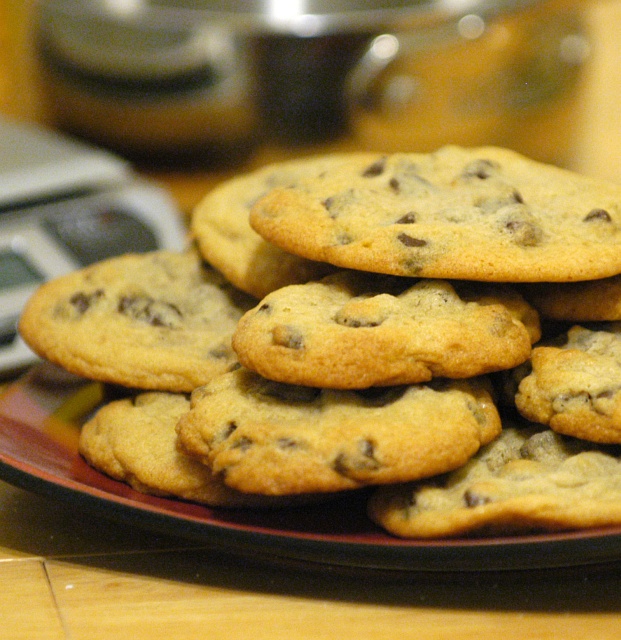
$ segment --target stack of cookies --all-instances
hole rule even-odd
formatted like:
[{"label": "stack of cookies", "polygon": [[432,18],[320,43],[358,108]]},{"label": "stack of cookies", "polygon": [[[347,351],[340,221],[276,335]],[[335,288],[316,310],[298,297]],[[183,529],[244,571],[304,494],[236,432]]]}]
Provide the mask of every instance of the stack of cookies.
[{"label": "stack of cookies", "polygon": [[227,181],[205,196],[191,220],[192,247],[182,254],[159,252],[115,258],[43,285],[26,306],[20,324],[21,334],[35,352],[72,372],[124,388],[127,396],[102,406],[83,427],[79,450],[93,466],[141,491],[202,502],[214,507],[280,507],[354,491],[369,495],[369,516],[388,532],[408,538],[621,525],[621,407],[621,310],[621,187],[532,161],[505,149],[445,147],[432,154],[371,154],[331,155],[277,164]]}]

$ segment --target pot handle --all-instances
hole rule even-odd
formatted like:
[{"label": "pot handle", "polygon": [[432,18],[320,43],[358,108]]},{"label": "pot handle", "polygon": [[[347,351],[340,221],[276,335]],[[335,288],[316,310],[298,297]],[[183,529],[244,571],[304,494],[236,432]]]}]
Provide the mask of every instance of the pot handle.
[{"label": "pot handle", "polygon": [[364,95],[371,84],[388,65],[397,58],[402,47],[399,36],[390,33],[386,33],[373,37],[366,49],[357,62],[350,71],[346,80],[346,94],[352,98],[358,98]]},{"label": "pot handle", "polygon": [[427,51],[431,48],[443,45],[463,39],[470,40],[478,38],[485,30],[485,19],[481,16],[472,14],[453,21],[449,21],[424,31],[415,31],[399,33],[384,33],[376,36],[371,39],[366,49],[357,62],[349,72],[346,83],[346,92],[349,98],[362,98],[367,92],[372,83],[380,74],[384,70],[401,55],[405,54],[410,55]]}]

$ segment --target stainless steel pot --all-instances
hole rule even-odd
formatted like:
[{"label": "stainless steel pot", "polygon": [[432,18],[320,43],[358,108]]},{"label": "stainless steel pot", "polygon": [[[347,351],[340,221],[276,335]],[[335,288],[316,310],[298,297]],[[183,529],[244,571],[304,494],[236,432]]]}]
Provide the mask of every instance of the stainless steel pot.
[{"label": "stainless steel pot", "polygon": [[72,2],[68,0],[48,0],[39,5],[37,20],[37,46],[43,90],[51,119],[62,127],[137,159],[177,164],[196,160],[217,164],[246,156],[255,143],[259,126],[255,96],[257,88],[247,43],[219,24],[200,23],[193,26],[175,23],[159,24],[122,11],[120,2]]},{"label": "stainless steel pot", "polygon": [[[407,38],[437,39],[436,34],[453,28],[470,15],[486,22],[547,3],[541,0],[249,0],[41,0],[38,11],[38,38],[43,84],[53,118],[62,126],[131,155],[179,161],[187,157],[220,161],[244,156],[258,140],[275,139],[295,144],[327,140],[343,134],[352,125],[360,135],[370,118],[385,118],[386,96],[378,101],[379,85],[402,56]],[[381,60],[382,70],[369,65],[379,42],[376,38],[387,34],[399,39],[400,55]],[[394,108],[388,115],[391,122],[406,114],[404,109],[396,119]]]},{"label": "stainless steel pot", "polygon": [[537,159],[571,166],[573,160],[572,131],[579,115],[582,72],[590,54],[590,45],[584,26],[584,3],[577,0],[545,0],[519,9],[486,16],[473,12],[439,26],[417,31],[388,31],[374,37],[348,78],[347,92],[352,133],[361,147],[386,151],[431,150],[443,144],[477,145],[490,144],[511,147]]},{"label": "stainless steel pot", "polygon": [[450,21],[470,13],[486,16],[495,15],[538,4],[541,0],[49,0],[45,3],[56,11],[85,20],[95,17],[118,20],[163,28],[171,26],[192,28],[201,23],[225,25],[237,33],[255,34],[259,33],[293,35],[303,37],[360,32],[373,32],[380,28],[417,29]]}]

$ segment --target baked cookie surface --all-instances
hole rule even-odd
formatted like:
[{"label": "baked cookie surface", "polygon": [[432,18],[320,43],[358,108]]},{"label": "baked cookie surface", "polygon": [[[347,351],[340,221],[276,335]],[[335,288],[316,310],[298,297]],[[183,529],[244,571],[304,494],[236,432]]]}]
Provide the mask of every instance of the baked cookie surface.
[{"label": "baked cookie surface", "polygon": [[607,277],[621,273],[621,253],[617,250],[621,235],[621,187],[533,161],[511,151],[494,147],[475,148],[445,147],[432,154],[397,154],[377,157],[374,162],[355,158],[316,178],[302,181],[293,187],[274,189],[255,204],[250,213],[251,226],[265,239],[294,254],[348,268],[405,276],[511,282],[563,282]]},{"label": "baked cookie surface", "polygon": [[320,281],[285,287],[266,296],[257,306],[242,317],[233,336],[233,346],[242,365],[272,380],[315,387],[349,389],[424,382],[434,377],[465,378],[516,366],[528,359],[532,343],[539,339],[538,315],[521,297],[508,287],[434,280],[418,280],[348,271],[341,271]]},{"label": "baked cookie surface", "polygon": [[521,414],[529,419],[549,426],[557,432],[591,441],[605,443],[621,443],[621,323],[609,323],[596,330],[578,326],[572,327],[559,345],[534,347],[531,357],[531,372],[520,381],[515,399],[516,406]]},{"label": "baked cookie surface", "polygon": [[347,157],[334,154],[289,161],[266,166],[252,172],[234,177],[219,185],[206,195],[192,213],[190,227],[200,251],[211,264],[222,273],[238,288],[258,298],[262,298],[272,291],[286,285],[300,283],[322,277],[332,270],[329,264],[305,259],[286,252],[266,241],[253,230],[249,222],[249,212],[255,202],[273,188],[292,185],[306,177],[311,177],[339,164]]},{"label": "baked cookie surface", "polygon": [[621,524],[621,451],[617,448],[601,448],[590,443],[562,436],[548,429],[536,427],[509,427],[504,428],[499,438],[484,447],[461,468],[433,481],[378,488],[370,500],[368,510],[370,517],[378,524],[395,535],[407,538],[453,537],[467,534],[488,535],[588,528]]},{"label": "baked cookie surface", "polygon": [[500,429],[500,420],[485,381],[480,379],[424,386],[390,387],[363,393],[310,388],[273,382],[241,367],[233,372],[224,374],[193,394],[192,408],[178,423],[178,444],[184,453],[197,457],[221,475],[226,485],[244,492],[274,495],[332,492],[425,477],[453,469],[468,460],[482,444],[497,436]]},{"label": "baked cookie surface", "polygon": [[107,260],[43,284],[27,302],[18,327],[25,341],[38,355],[76,374],[88,378],[143,389],[179,392],[189,391],[235,365],[237,361],[231,346],[231,337],[238,320],[257,301],[236,290],[217,272],[204,264],[196,252],[179,253],[159,251],[151,253],[127,255]]},{"label": "baked cookie surface", "polygon": [[234,507],[258,507],[283,505],[277,500],[242,494],[227,487],[207,467],[196,460],[177,451],[175,426],[180,417],[190,409],[190,401],[185,395],[160,392],[145,392],[135,397],[113,401],[101,407],[90,421],[85,423],[80,434],[79,451],[89,464],[106,474],[129,485],[136,490],[151,495],[180,498],[213,506]]}]

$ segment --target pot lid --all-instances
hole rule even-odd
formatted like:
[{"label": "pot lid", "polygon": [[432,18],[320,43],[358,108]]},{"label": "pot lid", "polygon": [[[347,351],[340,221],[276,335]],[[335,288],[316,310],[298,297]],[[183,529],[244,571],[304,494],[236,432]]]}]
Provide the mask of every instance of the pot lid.
[{"label": "pot lid", "polygon": [[376,34],[382,30],[414,31],[446,24],[472,13],[484,17],[520,9],[544,0],[40,0],[38,30],[43,49],[49,59],[75,73],[118,79],[158,81],[194,75],[207,69],[222,77],[233,75],[239,54],[237,48],[240,35],[285,35],[306,37],[335,34],[361,33]]},{"label": "pot lid", "polygon": [[440,23],[474,13],[485,16],[515,10],[539,3],[545,0],[48,0],[47,4],[69,15],[97,16],[121,21],[164,26],[173,25],[191,27],[201,22],[218,22],[236,31],[277,33],[301,36],[313,36],[356,31],[375,31],[379,28],[409,28]]}]

